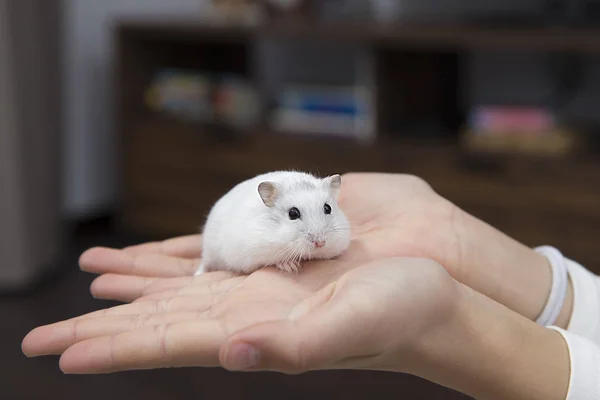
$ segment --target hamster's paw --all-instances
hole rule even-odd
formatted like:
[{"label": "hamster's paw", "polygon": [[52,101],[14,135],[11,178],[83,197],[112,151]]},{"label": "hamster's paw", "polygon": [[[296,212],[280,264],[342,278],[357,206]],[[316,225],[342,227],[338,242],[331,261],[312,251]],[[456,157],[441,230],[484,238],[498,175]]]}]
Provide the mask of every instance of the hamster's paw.
[{"label": "hamster's paw", "polygon": [[300,262],[296,261],[287,261],[276,264],[276,267],[281,270],[286,272],[293,273],[297,273],[299,269],[300,265]]}]

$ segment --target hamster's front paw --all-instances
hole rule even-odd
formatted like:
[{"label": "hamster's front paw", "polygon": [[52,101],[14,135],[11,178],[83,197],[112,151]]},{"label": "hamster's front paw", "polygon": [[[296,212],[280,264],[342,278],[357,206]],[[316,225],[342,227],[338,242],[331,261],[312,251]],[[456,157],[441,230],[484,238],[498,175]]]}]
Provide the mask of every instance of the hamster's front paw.
[{"label": "hamster's front paw", "polygon": [[286,262],[281,262],[276,265],[277,268],[285,272],[294,273],[298,272],[298,270],[300,266],[300,262],[296,261],[284,261]]}]

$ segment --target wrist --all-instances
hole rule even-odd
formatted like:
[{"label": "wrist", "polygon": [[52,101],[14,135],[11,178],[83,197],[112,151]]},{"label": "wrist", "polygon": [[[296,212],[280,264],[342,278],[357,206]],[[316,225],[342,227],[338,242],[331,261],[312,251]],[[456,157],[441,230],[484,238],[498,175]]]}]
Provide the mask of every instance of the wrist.
[{"label": "wrist", "polygon": [[[476,218],[466,214],[461,234],[463,238],[462,248],[475,249],[464,256],[464,267],[461,275],[457,277],[459,281],[509,308],[530,320],[535,321],[539,316],[546,305],[552,284],[552,270],[546,257]],[[569,281],[566,298],[561,312],[555,325],[563,328],[567,326],[570,319],[573,300],[573,288]]]},{"label": "wrist", "polygon": [[527,399],[531,398],[564,399],[568,389],[570,369],[567,345],[558,333],[540,326],[465,286],[460,284],[459,296],[454,313],[446,325],[433,334],[425,336],[416,348],[416,354],[411,358],[412,366],[408,372],[449,387],[476,398],[487,399]]}]

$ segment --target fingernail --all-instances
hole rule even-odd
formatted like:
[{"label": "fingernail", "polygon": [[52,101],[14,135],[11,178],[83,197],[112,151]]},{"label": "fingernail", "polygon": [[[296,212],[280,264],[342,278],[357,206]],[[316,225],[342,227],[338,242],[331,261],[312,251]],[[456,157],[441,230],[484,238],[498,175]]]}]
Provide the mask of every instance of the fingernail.
[{"label": "fingernail", "polygon": [[259,361],[259,353],[256,348],[247,344],[241,343],[232,346],[229,351],[229,359],[232,369],[237,370],[246,370],[254,367],[258,365]]}]

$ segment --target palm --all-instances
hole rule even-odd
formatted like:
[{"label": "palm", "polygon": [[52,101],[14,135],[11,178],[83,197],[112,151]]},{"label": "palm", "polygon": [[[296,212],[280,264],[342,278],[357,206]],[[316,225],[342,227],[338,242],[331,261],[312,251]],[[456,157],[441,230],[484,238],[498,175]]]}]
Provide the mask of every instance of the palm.
[{"label": "palm", "polygon": [[438,261],[452,272],[459,272],[460,246],[456,232],[455,221],[458,209],[452,204],[436,194],[423,180],[412,176],[392,174],[349,174],[344,177],[340,199],[340,205],[347,215],[352,225],[355,242],[345,257],[370,260],[394,256],[424,257]]},{"label": "palm", "polygon": [[[381,362],[381,353],[398,347],[398,343],[383,343],[384,338],[395,338],[396,342],[409,342],[423,335],[423,330],[434,321],[439,322],[449,303],[443,294],[444,282],[450,281],[437,265],[417,260],[386,260],[360,266],[349,261],[327,261],[309,265],[303,274],[297,277],[271,268],[264,269],[246,277],[216,273],[189,279],[174,278],[157,281],[148,292],[133,303],[97,312],[34,330],[24,341],[24,352],[34,355],[65,353],[61,362],[63,370],[74,372],[110,372],[130,369],[181,366],[216,366],[227,362],[226,357],[218,352],[235,333],[267,323],[261,340],[276,344],[278,335],[283,335],[286,348],[278,351],[279,360],[269,365],[273,369],[296,372],[314,368],[373,367],[371,358]],[[389,315],[382,312],[392,304],[395,310],[393,318],[400,319],[401,325],[411,326],[400,335],[396,332],[385,332],[385,326],[399,326],[391,323]],[[301,318],[306,326],[293,325],[287,326],[282,321]],[[344,341],[346,348],[340,349],[336,342],[350,329],[351,335]],[[300,344],[304,347],[302,358],[298,358]],[[269,330],[268,323],[280,324]],[[375,333],[372,326],[380,327]]]}]

